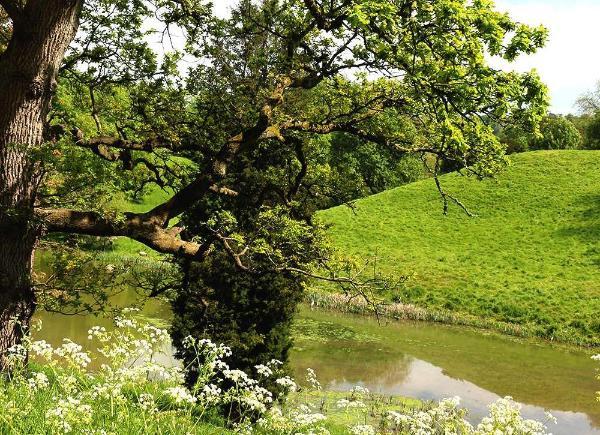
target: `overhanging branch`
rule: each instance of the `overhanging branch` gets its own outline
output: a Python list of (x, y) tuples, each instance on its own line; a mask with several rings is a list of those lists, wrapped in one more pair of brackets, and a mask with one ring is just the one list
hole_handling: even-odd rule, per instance
[(212, 242), (207, 244), (200, 244), (195, 242), (182, 240), (179, 236), (180, 228), (165, 229), (143, 220), (143, 216), (138, 214), (129, 214), (116, 217), (112, 219), (90, 211), (81, 211), (66, 209), (46, 209), (40, 208), (35, 210), (37, 216), (45, 226), (48, 232), (60, 232), (108, 237), (113, 236), (124, 236), (140, 242), (158, 252), (172, 254), (202, 261), (208, 254)]

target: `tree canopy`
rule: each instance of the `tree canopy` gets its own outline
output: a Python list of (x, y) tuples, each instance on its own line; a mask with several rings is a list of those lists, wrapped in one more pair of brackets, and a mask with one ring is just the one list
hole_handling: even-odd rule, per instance
[[(201, 1), (0, 0), (5, 16), (0, 16), (0, 104), (8, 108), (0, 118), (0, 224), (6, 234), (27, 234), (9, 244), (21, 246), (23, 267), (17, 272), (0, 260), (0, 274), (9, 269), (13, 277), (0, 289), (24, 307), (32, 304), (26, 260), (36, 243), (46, 232), (130, 237), (161, 253), (173, 254), (188, 261), (202, 261), (216, 251), (226, 254), (240, 271), (256, 272), (267, 265), (270, 271), (311, 275), (314, 266), (328, 260), (316, 241), (321, 233), (311, 214), (326, 202), (317, 199), (332, 179), (318, 162), (319, 142), (343, 139), (347, 150), (370, 147), (386, 160), (413, 154), (427, 159), (434, 176), (445, 161), (477, 177), (491, 176), (505, 165), (504, 147), (494, 135), (492, 125), (511, 123), (535, 130), (547, 107), (547, 91), (535, 72), (520, 73), (497, 70), (487, 63), (488, 55), (513, 60), (521, 53), (532, 53), (545, 43), (546, 29), (517, 23), (487, 0), (288, 0), (240, 1), (225, 19), (213, 14), (210, 3)], [(152, 183), (172, 193), (168, 200), (145, 212), (117, 210), (108, 199), (116, 194), (137, 195)], [(15, 313), (14, 301), (4, 311)], [(149, 41), (159, 39), (162, 49)]]

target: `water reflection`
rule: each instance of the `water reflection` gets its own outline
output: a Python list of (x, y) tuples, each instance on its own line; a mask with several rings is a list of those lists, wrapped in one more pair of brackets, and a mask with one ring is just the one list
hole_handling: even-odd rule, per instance
[[(587, 354), (544, 345), (517, 343), (510, 339), (467, 330), (426, 324), (394, 323), (383, 326), (367, 319), (349, 316), (337, 316), (330, 313), (305, 312), (297, 332), (298, 338), (292, 359), (298, 379), (303, 376), (303, 371), (308, 367), (314, 368), (326, 388), (340, 391), (349, 390), (355, 385), (363, 385), (375, 392), (408, 396), (428, 400), (436, 400), (457, 395), (461, 397), (463, 406), (469, 409), (471, 421), (479, 421), (487, 412), (487, 405), (505, 395), (510, 395), (523, 404), (523, 414), (528, 418), (545, 419), (544, 411), (548, 410), (558, 418), (559, 424), (550, 428), (554, 434), (600, 434), (600, 406), (594, 399), (596, 389), (600, 387), (594, 378), (595, 366)], [(324, 341), (322, 334), (327, 330), (332, 331)], [(361, 333), (352, 337), (352, 328)], [(322, 335), (317, 339), (312, 335), (317, 331)], [(344, 331), (340, 338), (339, 330)]]

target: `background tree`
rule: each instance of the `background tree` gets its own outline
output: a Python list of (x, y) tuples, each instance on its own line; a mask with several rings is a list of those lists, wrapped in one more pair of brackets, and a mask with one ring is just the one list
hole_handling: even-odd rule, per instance
[(535, 132), (526, 130), (518, 125), (508, 125), (502, 128), (496, 127), (496, 133), (499, 140), (507, 146), (507, 153), (523, 152), (533, 150), (574, 149), (579, 148), (582, 144), (582, 136), (572, 117), (550, 114), (543, 118), (539, 125), (539, 131)]
[[(491, 2), (365, 0), (240, 2), (237, 14), (245, 18), (240, 22), (215, 18), (205, 3), (162, 0), (153, 2), (89, 0), (0, 0), (0, 4), (12, 23), (9, 43), (0, 56), (0, 135), (0, 341), (0, 353), (19, 340), (22, 330), (11, 319), (17, 319), (25, 329), (36, 305), (31, 276), (31, 258), (36, 243), (47, 232), (130, 237), (160, 252), (200, 262), (216, 252), (225, 252), (241, 271), (256, 273), (265, 258), (270, 258), (274, 272), (304, 274), (261, 237), (247, 237), (238, 217), (229, 225), (222, 212), (206, 220), (211, 234), (172, 228), (173, 220), (204, 200), (241, 193), (229, 187), (241, 170), (229, 171), (234, 166), (254, 165), (258, 150), (288, 150), (288, 160), (299, 168), (289, 186), (294, 187), (306, 169), (293, 143), (340, 132), (401, 154), (434, 155), (434, 175), (443, 160), (459, 162), (466, 172), (481, 177), (492, 175), (504, 165), (504, 153), (489, 124), (511, 122), (533, 125), (542, 117), (547, 103), (546, 91), (536, 75), (498, 71), (485, 65), (485, 53), (513, 60), (520, 52), (531, 53), (544, 43), (546, 30), (522, 25), (495, 11)], [(133, 176), (115, 178), (107, 192), (131, 189), (120, 181), (126, 178), (171, 186), (174, 193), (167, 201), (145, 212), (124, 212), (90, 204), (72, 192), (65, 202), (51, 174), (61, 165), (77, 165), (92, 159), (105, 165), (112, 163)], [(177, 77), (176, 56), (166, 55), (161, 62), (148, 46), (141, 24), (152, 15), (163, 25), (166, 33), (175, 26), (187, 36), (187, 60), (196, 63), (185, 79)], [(70, 80), (75, 88), (86, 89), (94, 126), (76, 125), (76, 119), (52, 103), (59, 75)], [(118, 92), (118, 84), (129, 90), (113, 126), (101, 122), (102, 104), (97, 101), (97, 92)], [(408, 141), (399, 119), (409, 119), (419, 131), (418, 141)], [(289, 198), (284, 215), (299, 223), (307, 219), (295, 216), (293, 202)], [(273, 213), (281, 205), (267, 204), (263, 213)], [(95, 172), (91, 172), (87, 186), (95, 186)], [(81, 19), (84, 31), (74, 40)], [(251, 57), (243, 55), (249, 48), (255, 51)], [(191, 164), (179, 164), (182, 156)]]
[(597, 82), (596, 89), (590, 91), (581, 96), (576, 102), (581, 114), (576, 120), (583, 137), (583, 147), (589, 149), (600, 149), (600, 83)]
[(540, 133), (538, 137), (533, 137), (530, 143), (530, 149), (537, 150), (570, 149), (574, 149), (579, 147), (581, 143), (581, 135), (573, 123), (563, 116), (553, 115), (549, 115), (543, 119), (540, 125)]

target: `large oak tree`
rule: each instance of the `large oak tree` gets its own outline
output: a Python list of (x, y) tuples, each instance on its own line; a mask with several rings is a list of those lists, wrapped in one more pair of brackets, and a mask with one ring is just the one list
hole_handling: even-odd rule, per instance
[[(0, 355), (19, 340), (34, 311), (36, 300), (32, 277), (32, 256), (38, 241), (50, 232), (130, 237), (160, 252), (202, 262), (218, 245), (242, 271), (252, 267), (243, 261), (253, 247), (216, 230), (193, 237), (169, 227), (175, 218), (212, 197), (237, 195), (227, 174), (232, 166), (242, 175), (244, 165), (255, 168), (256, 150), (268, 147), (288, 153), (294, 173), (282, 196), (297, 193), (308, 170), (302, 144), (324, 135), (344, 134), (400, 154), (415, 153), (434, 157), (433, 171), (446, 159), (476, 176), (490, 176), (503, 164), (503, 149), (489, 125), (512, 122), (532, 128), (545, 111), (546, 92), (535, 73), (520, 74), (495, 70), (486, 63), (490, 55), (512, 60), (521, 53), (531, 53), (543, 44), (546, 30), (517, 23), (496, 10), (491, 0), (290, 0), (240, 1), (231, 19), (219, 19), (202, 0), (0, 0)], [(60, 191), (51, 167), (65, 155), (52, 149), (59, 141), (80, 152), (68, 154), (71, 164), (99, 158), (128, 172), (140, 167), (158, 184), (166, 176), (175, 191), (167, 201), (145, 212), (104, 213), (94, 209), (68, 208), (66, 198), (94, 188), (97, 181), (89, 174), (80, 189)], [(148, 44), (143, 24), (151, 21), (167, 36), (172, 32), (185, 35), (184, 64), (193, 65), (182, 77), (177, 72), (176, 59), (166, 56), (161, 62)], [(78, 117), (64, 115), (64, 101), (54, 100), (58, 79), (88, 93), (84, 97), (94, 122), (92, 126), (77, 125)], [(131, 92), (125, 109), (109, 106), (103, 112), (97, 96), (124, 88)], [(172, 158), (183, 155), (195, 163), (182, 171), (155, 162), (165, 151)], [(283, 259), (272, 266), (281, 272), (310, 274)], [(407, 124), (419, 132), (407, 140)], [(129, 182), (148, 183), (134, 177)], [(453, 198), (443, 191), (444, 200)]]

